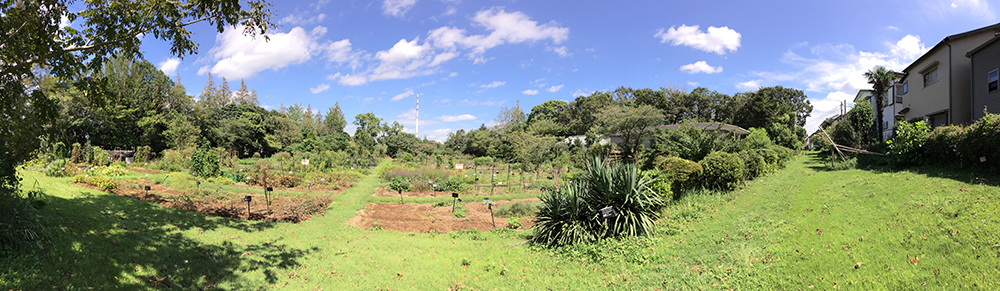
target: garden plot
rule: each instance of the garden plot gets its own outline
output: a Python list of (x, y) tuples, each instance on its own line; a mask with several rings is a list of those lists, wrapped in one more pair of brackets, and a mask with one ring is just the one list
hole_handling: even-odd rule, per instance
[[(146, 179), (120, 181), (123, 186), (113, 191), (116, 195), (149, 202), (172, 208), (190, 210), (206, 214), (224, 217), (255, 220), (289, 222), (297, 223), (308, 220), (315, 215), (320, 215), (334, 201), (328, 196), (338, 194), (344, 190), (300, 189), (310, 194), (271, 194), (269, 200), (260, 190), (238, 184), (233, 185), (246, 190), (246, 192), (218, 191), (208, 188), (180, 190), (170, 188)], [(79, 183), (73, 183), (81, 186), (93, 189), (98, 189), (90, 185)], [(251, 196), (248, 215), (248, 204), (244, 199), (247, 195)], [(149, 191), (143, 190), (146, 185), (151, 186)]]
[[(403, 204), (393, 203), (368, 203), (364, 209), (359, 210), (356, 216), (350, 220), (349, 224), (366, 230), (383, 229), (410, 232), (448, 232), (458, 230), (480, 230), (484, 231), (499, 228), (510, 227), (507, 218), (495, 217), (495, 228), (488, 206), (478, 201), (459, 202), (455, 207), (455, 213), (453, 213), (451, 203), (426, 204), (410, 203)], [(537, 198), (512, 200), (494, 201), (494, 210), (503, 205), (520, 201), (532, 203), (539, 202)], [(534, 224), (531, 218), (514, 218), (520, 223), (520, 227), (529, 227)]]
[[(539, 196), (545, 192), (538, 189), (523, 189), (519, 187), (508, 188), (504, 187), (497, 187), (491, 191), (490, 187), (483, 187), (479, 189), (469, 188), (461, 191), (462, 196), (497, 196), (512, 195), (527, 194)], [(430, 197), (451, 197), (452, 192), (444, 191), (403, 191), (401, 195), (405, 198)], [(380, 187), (371, 195), (378, 197), (399, 197), (400, 193), (386, 187)]]

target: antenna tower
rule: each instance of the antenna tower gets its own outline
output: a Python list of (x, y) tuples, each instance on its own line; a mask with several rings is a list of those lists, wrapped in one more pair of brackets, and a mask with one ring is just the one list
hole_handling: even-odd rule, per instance
[(416, 96), (416, 121), (415, 125), (416, 129), (416, 136), (419, 136), (419, 93), (417, 93)]

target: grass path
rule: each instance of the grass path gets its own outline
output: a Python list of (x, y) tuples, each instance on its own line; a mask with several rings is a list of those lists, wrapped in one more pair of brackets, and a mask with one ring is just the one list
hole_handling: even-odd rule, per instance
[(889, 172), (858, 170), (826, 171), (816, 154), (806, 154), (789, 163), (787, 168), (752, 182), (744, 190), (718, 195), (689, 195), (666, 209), (655, 237), (553, 250), (535, 248), (522, 243), (530, 231), (497, 230), (488, 232), (418, 233), (360, 230), (345, 223), (368, 202), (382, 201), (372, 195), (379, 179), (373, 175), (363, 179), (353, 188), (336, 195), (326, 214), (300, 224), (242, 221), (168, 208), (70, 185), (68, 178), (52, 178), (24, 171), (26, 189), (32, 189), (35, 180), (48, 196), (43, 212), (54, 227), (38, 256), (19, 258), (9, 266), (0, 266), (0, 289), (148, 289), (174, 287), (189, 289), (213, 288), (227, 290), (281, 289), (336, 290), (411, 289), (415, 290), (476, 289), (526, 290), (669, 289), (894, 289), (977, 287), (997, 290), (1000, 273), (1000, 223), (997, 218), (1000, 196), (997, 180), (974, 173), (924, 168), (909, 171)]

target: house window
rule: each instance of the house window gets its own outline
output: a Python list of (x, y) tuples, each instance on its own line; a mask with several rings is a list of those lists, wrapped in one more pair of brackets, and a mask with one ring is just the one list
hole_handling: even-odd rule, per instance
[(998, 78), (998, 70), (996, 69), (988, 73), (988, 92), (993, 92), (998, 90)]
[(902, 85), (902, 94), (906, 94), (908, 91), (908, 82), (904, 82)]
[(935, 68), (924, 74), (923, 75), (924, 83), (924, 87), (930, 86), (938, 81), (938, 68)]

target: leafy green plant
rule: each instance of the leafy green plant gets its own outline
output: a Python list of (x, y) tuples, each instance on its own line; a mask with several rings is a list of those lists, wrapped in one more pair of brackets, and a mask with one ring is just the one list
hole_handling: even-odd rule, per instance
[[(598, 157), (587, 163), (586, 175), (576, 183), (564, 186), (558, 191), (551, 191), (544, 195), (537, 216), (536, 235), (532, 238), (535, 242), (547, 245), (566, 245), (587, 242), (602, 238), (617, 238), (633, 236), (644, 236), (652, 234), (654, 221), (660, 216), (658, 212), (666, 203), (662, 197), (650, 189), (651, 178), (646, 175), (641, 175), (637, 167), (631, 164), (607, 164)], [(597, 210), (611, 206), (614, 214), (610, 217), (605, 217)]]
[(507, 219), (507, 228), (514, 229), (519, 229), (522, 225), (521, 221), (518, 218), (514, 217), (510, 217), (508, 218)]
[(920, 154), (927, 137), (930, 132), (930, 127), (923, 121), (912, 122), (901, 121), (895, 124), (895, 135), (892, 140), (887, 142), (889, 148), (886, 154), (887, 159), (894, 165), (905, 165), (918, 163), (922, 160)]
[(742, 185), (744, 174), (744, 170), (742, 161), (738, 155), (719, 151), (720, 152), (714, 152), (705, 157), (699, 164), (703, 167), (703, 172), (700, 177), (701, 185), (707, 188), (725, 190), (734, 190)]
[(401, 176), (393, 176), (389, 181), (389, 188), (395, 191), (409, 191), (411, 183), (411, 181)]
[(494, 215), (498, 217), (529, 217), (534, 215), (538, 211), (538, 207), (530, 203), (525, 202), (521, 201), (519, 201), (509, 204), (505, 204), (494, 207)]
[(97, 187), (105, 191), (112, 191), (120, 187), (120, 183), (112, 178), (96, 176), (82, 175), (76, 175), (72, 178), (72, 182), (79, 183), (84, 183), (93, 186)]

